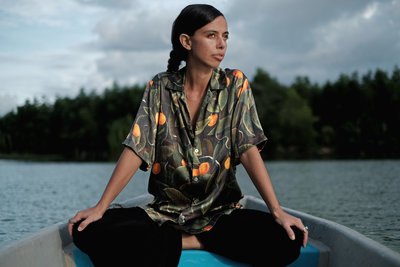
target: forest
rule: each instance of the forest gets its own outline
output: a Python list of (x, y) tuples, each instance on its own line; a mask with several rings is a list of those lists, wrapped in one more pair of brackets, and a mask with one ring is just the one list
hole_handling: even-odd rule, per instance
[[(379, 69), (361, 75), (357, 72), (350, 74), (342, 74), (334, 81), (328, 81), (321, 85), (311, 82), (308, 77), (297, 77), (291, 85), (284, 85), (260, 67), (250, 81), (261, 123), (269, 140), (262, 152), (264, 159), (353, 159), (400, 158), (400, 68), (396, 66), (391, 74)], [(22, 105), (0, 118), (0, 158), (18, 158), (52, 160), (91, 161), (113, 161), (117, 159), (123, 148), (121, 144), (130, 128), (141, 100), (145, 85), (120, 86), (115, 82), (111, 88), (106, 88), (100, 95), (94, 91), (88, 92), (82, 88), (76, 97), (59, 97), (52, 103), (42, 100), (27, 101)]]

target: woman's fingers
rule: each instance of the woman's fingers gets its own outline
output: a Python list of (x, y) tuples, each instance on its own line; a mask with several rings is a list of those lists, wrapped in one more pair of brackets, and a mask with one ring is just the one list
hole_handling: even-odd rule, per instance
[(307, 229), (304, 229), (306, 230), (302, 232), (304, 232), (303, 237), (303, 247), (305, 248), (308, 241), (308, 235), (309, 233)]
[(79, 211), (74, 217), (69, 220), (68, 225), (68, 230), (70, 235), (72, 236), (73, 226), (80, 221), (82, 221), (78, 226), (78, 231), (83, 231), (89, 224), (102, 218), (102, 213), (100, 214), (95, 207), (82, 211)]
[(284, 227), (288, 235), (291, 240), (295, 240), (295, 236), (294, 232), (291, 228), (290, 225), (288, 225)]
[(308, 241), (308, 227), (305, 226), (301, 220), (301, 219), (296, 218), (298, 219), (295, 220), (294, 226), (301, 230), (303, 233), (303, 247), (306, 247), (306, 245)]
[(306, 245), (308, 241), (308, 228), (304, 226), (302, 220), (296, 217), (290, 215), (284, 212), (277, 218), (277, 222), (282, 225), (282, 226), (286, 231), (288, 235), (291, 240), (295, 240), (295, 234), (291, 227), (294, 226), (303, 231), (303, 247), (306, 247)]
[(90, 217), (86, 219), (80, 223), (77, 229), (78, 231), (82, 231), (92, 222), (94, 221), (90, 219)]
[(68, 224), (68, 230), (70, 235), (72, 236), (72, 233), (74, 224), (78, 222), (82, 219), (84, 219), (82, 212), (83, 213), (82, 211), (81, 211), (77, 213), (73, 218), (69, 219)]
[(91, 215), (87, 217), (84, 221), (82, 221), (78, 227), (77, 231), (83, 231), (89, 224), (94, 222), (97, 221), (102, 218), (102, 215), (100, 215), (96, 213), (92, 213)]
[(303, 247), (307, 247), (306, 246), (308, 239), (308, 227), (305, 226), (301, 220), (302, 219), (296, 218), (294, 225), (295, 226), (303, 232)]

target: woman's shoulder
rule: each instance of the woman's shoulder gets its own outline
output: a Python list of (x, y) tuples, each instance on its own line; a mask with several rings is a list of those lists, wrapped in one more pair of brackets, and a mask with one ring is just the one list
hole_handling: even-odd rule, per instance
[(224, 71), (226, 75), (226, 78), (228, 86), (235, 95), (239, 96), (243, 90), (243, 88), (248, 88), (249, 84), (249, 82), (245, 74), (241, 70), (237, 69), (231, 69), (225, 68)]
[(235, 69), (225, 68), (224, 71), (226, 74), (228, 78), (243, 80), (248, 78), (246, 76), (240, 69)]
[(166, 72), (160, 72), (153, 76), (153, 78), (149, 81), (149, 85), (153, 87), (157, 87), (161, 86), (163, 87), (167, 86), (167, 87), (174, 83), (178, 82), (183, 78), (179, 77), (181, 76), (179, 72), (168, 72), (164, 71)]
[(155, 74), (151, 80), (149, 81), (153, 83), (154, 83), (169, 77), (172, 74), (168, 72), (160, 72), (156, 74)]

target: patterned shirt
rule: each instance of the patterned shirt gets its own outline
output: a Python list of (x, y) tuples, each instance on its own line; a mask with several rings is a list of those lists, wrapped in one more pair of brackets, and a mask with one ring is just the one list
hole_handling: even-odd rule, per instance
[(184, 90), (185, 68), (175, 73), (159, 73), (147, 84), (141, 104), (129, 134), (123, 144), (131, 148), (142, 160), (141, 170), (151, 170), (148, 190), (155, 198), (153, 202), (144, 208), (148, 215), (160, 225), (166, 222), (173, 222), (182, 230), (194, 234), (211, 229), (220, 215), (227, 214), (239, 207), (238, 202), (243, 196), (235, 177), (236, 167), (240, 162), (240, 155), (249, 148), (255, 145), (261, 150), (267, 139), (264, 134), (258, 118), (255, 104), (248, 80), (244, 74), (238, 70), (215, 68), (213, 72), (193, 130)]

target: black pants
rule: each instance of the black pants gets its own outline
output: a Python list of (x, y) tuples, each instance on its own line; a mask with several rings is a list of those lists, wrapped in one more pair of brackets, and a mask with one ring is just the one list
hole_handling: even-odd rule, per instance
[[(170, 225), (166, 224), (160, 227), (150, 219), (142, 209), (136, 208), (113, 209), (107, 210), (102, 219), (91, 224), (82, 232), (77, 231), (78, 223), (74, 225), (73, 234), (73, 239), (76, 246), (89, 255), (95, 266), (177, 266), (180, 258), (182, 247), (182, 237), (181, 232)], [(197, 235), (207, 251), (213, 252), (238, 261), (247, 262), (257, 266), (284, 266), (295, 260), (299, 255), (303, 237), (302, 232), (296, 228), (292, 228), (297, 236), (295, 242), (289, 239), (284, 229), (276, 223), (270, 214), (255, 210), (241, 209), (233, 211), (230, 215), (223, 215), (210, 231)]]

